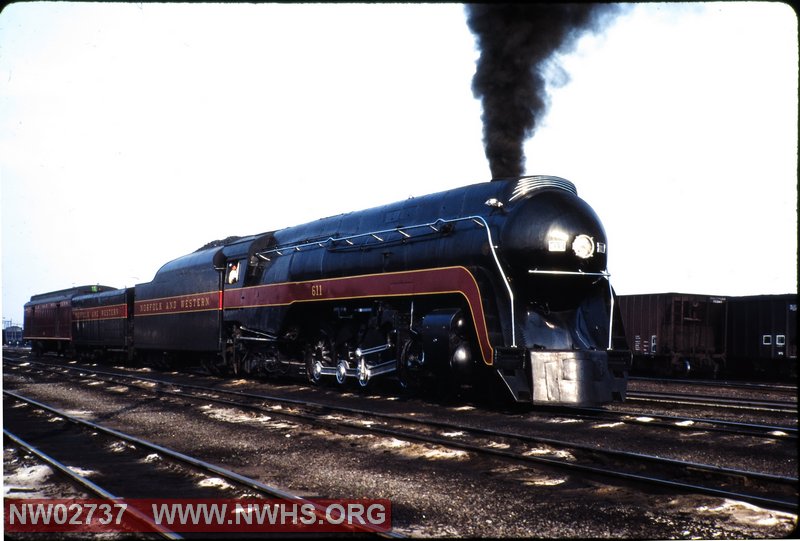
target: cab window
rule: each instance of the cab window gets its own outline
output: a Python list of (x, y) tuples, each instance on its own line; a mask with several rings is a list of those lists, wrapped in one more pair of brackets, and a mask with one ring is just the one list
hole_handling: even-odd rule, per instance
[(234, 262), (229, 262), (227, 266), (226, 283), (230, 285), (235, 284), (239, 281), (239, 276), (240, 262), (236, 261), (232, 261)]

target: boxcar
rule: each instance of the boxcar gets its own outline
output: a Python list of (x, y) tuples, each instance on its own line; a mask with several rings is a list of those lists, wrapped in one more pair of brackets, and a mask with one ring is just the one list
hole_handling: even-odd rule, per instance
[(728, 328), (727, 345), (728, 366), (734, 374), (747, 375), (754, 373), (775, 376), (797, 375), (797, 294), (782, 294), (733, 297), (728, 297), (727, 324)]
[(71, 347), (72, 333), (72, 301), (74, 297), (86, 294), (114, 290), (109, 286), (91, 285), (71, 288), (32, 296), (30, 301), (24, 305), (24, 339), (30, 341), (34, 352), (39, 353), (50, 351), (62, 353)]
[(706, 295), (674, 293), (623, 295), (618, 296), (627, 339), (633, 354), (633, 371), (640, 373), (652, 373), (658, 375), (680, 374), (685, 375), (689, 373), (715, 375), (719, 374), (725, 366), (725, 318), (726, 298)]

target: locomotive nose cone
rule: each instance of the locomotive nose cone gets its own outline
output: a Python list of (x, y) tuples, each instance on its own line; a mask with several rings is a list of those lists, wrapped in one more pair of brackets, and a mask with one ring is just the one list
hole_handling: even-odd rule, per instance
[(592, 208), (577, 196), (566, 191), (553, 189), (542, 191), (516, 204), (512, 210), (500, 237), (501, 251), (510, 268), (568, 271), (603, 272), (607, 264), (605, 231), (600, 220)]

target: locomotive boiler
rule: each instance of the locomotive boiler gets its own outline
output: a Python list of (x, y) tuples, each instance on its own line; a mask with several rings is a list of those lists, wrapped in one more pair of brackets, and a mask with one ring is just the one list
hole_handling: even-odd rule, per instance
[[(162, 266), (153, 279), (117, 296), (128, 304), (117, 312), (132, 332), (131, 350), (137, 358), (161, 364), (201, 360), (213, 373), (298, 375), (314, 383), (369, 385), (375, 378), (395, 378), (403, 388), (433, 388), (447, 393), (464, 385), (480, 386), (518, 402), (545, 404), (595, 405), (624, 399), (630, 357), (607, 269), (608, 242), (601, 221), (569, 181), (554, 176), (531, 176), (480, 183), (247, 237), (234, 237), (214, 242)], [(95, 310), (83, 310), (75, 323), (89, 330)], [(118, 303), (108, 292), (106, 304)]]

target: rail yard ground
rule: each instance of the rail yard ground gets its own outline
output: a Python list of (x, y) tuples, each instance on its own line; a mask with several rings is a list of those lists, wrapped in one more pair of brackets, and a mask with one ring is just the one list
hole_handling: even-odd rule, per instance
[[(383, 421), (360, 417), (364, 430), (335, 425), (338, 415), (330, 413), (325, 425), (290, 416), (304, 402), (345, 404), (365, 410), (423, 419), (433, 418), (467, 426), (507, 430), (580, 443), (797, 478), (797, 442), (714, 433), (702, 429), (666, 430), (575, 415), (568, 410), (492, 409), (463, 398), (446, 404), (418, 398), (405, 398), (378, 391), (372, 393), (243, 379), (225, 380), (205, 375), (154, 371), (146, 368), (121, 370), (142, 377), (139, 387), (99, 379), (88, 372), (71, 375), (43, 370), (20, 358), (20, 363), (4, 363), (4, 388), (142, 438), (222, 466), (303, 497), (346, 498), (383, 498), (391, 500), (393, 532), (411, 537), (495, 537), (700, 539), (791, 538), (798, 522), (796, 512), (772, 509), (719, 496), (665, 488), (540, 464), (532, 464), (368, 430)], [(5, 439), (4, 446), (4, 484), (6, 497), (71, 497), (80, 491)], [(264, 412), (203, 399), (158, 394), (164, 386), (143, 378), (207, 386), (210, 398), (214, 389), (232, 389), (297, 400), (297, 405), (272, 403)], [(746, 414), (740, 411), (714, 414), (718, 417), (732, 416), (756, 423), (797, 427), (797, 416), (765, 411)], [(25, 421), (11, 396), (4, 399), (4, 429), (23, 432)], [(547, 445), (533, 445), (528, 452), (579, 463), (579, 455)], [(675, 414), (669, 404), (650, 403), (646, 411)], [(44, 357), (42, 361), (76, 367), (63, 358)], [(630, 402), (616, 408), (635, 410), (642, 406)], [(438, 435), (446, 441), (457, 434), (443, 430)]]

